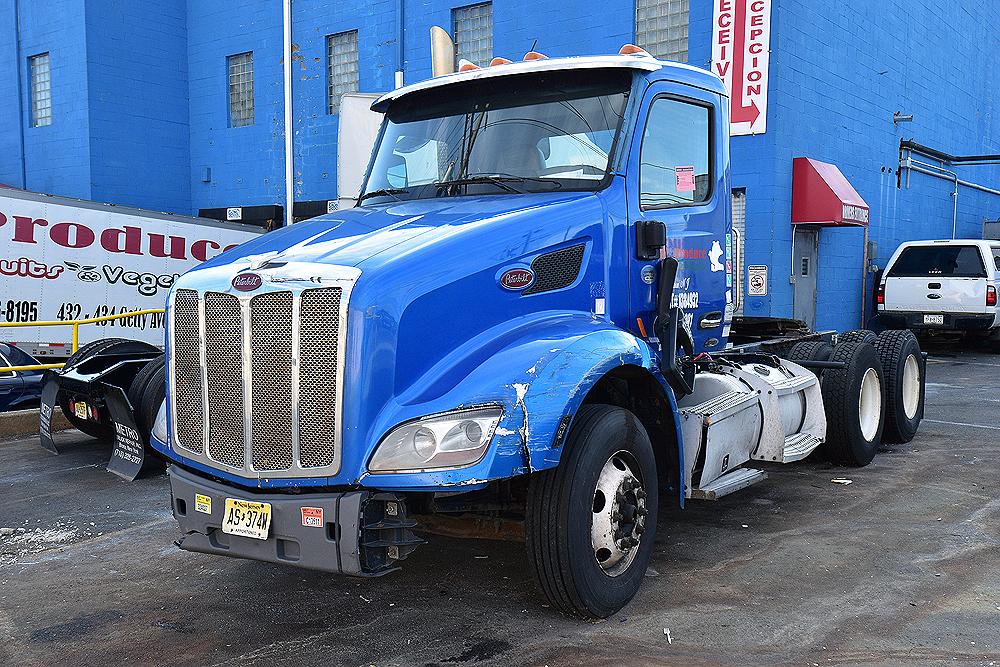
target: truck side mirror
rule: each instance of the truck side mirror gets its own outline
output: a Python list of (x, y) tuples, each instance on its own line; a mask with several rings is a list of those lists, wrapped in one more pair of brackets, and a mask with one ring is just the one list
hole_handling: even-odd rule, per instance
[(659, 258), (660, 251), (666, 244), (666, 228), (664, 223), (660, 221), (650, 220), (641, 220), (636, 223), (636, 250), (638, 258), (648, 260)]
[(681, 323), (682, 313), (680, 308), (671, 306), (672, 294), (678, 266), (677, 259), (667, 257), (661, 261), (657, 293), (657, 316), (653, 329), (660, 343), (660, 369), (667, 381), (679, 397), (692, 393), (695, 379), (695, 368), (693, 364), (681, 364), (677, 357), (677, 351), (680, 346), (688, 356), (693, 353), (693, 342)]

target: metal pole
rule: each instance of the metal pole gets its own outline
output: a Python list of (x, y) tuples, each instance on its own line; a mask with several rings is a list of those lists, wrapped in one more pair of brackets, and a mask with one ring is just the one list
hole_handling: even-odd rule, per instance
[(957, 174), (955, 174), (954, 182), (953, 201), (953, 228), (952, 239), (956, 239), (957, 217), (957, 204), (959, 192), (959, 180)]
[(867, 279), (869, 262), (868, 251), (869, 228), (866, 224), (864, 228), (863, 241), (863, 255), (862, 278), (861, 311), (861, 319), (859, 328), (864, 329), (866, 323), (867, 291)]
[(290, 226), (293, 221), (294, 187), (293, 140), (292, 81), (292, 67), (291, 40), (292, 34), (291, 11), (291, 0), (283, 0), (283, 46), (284, 116), (285, 140), (284, 145), (285, 179), (285, 225)]
[(394, 86), (398, 89), (404, 85), (405, 57), (405, 44), (404, 40), (405, 24), (405, 0), (398, 0), (397, 12), (398, 24), (398, 50), (397, 54), (398, 68), (395, 74)]

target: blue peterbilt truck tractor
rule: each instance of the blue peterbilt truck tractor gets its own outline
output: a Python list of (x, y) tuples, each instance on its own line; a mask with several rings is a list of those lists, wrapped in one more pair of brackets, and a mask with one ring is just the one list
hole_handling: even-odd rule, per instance
[(634, 597), (649, 563), (661, 504), (716, 498), (761, 480), (766, 471), (752, 465), (799, 461), (815, 451), (841, 464), (866, 465), (883, 439), (912, 439), (923, 412), (922, 356), (907, 332), (858, 332), (799, 341), (780, 358), (762, 344), (733, 347), (728, 341), (739, 279), (733, 271), (727, 92), (709, 71), (656, 60), (633, 46), (614, 56), (533, 59), (465, 70), (403, 87), (378, 98), (372, 109), (385, 114), (358, 204), (251, 240), (181, 276), (169, 294), (166, 345), (167, 396), (152, 429), (152, 446), (170, 460), (171, 501), (183, 549), (363, 576), (391, 572), (421, 541), (411, 531), (420, 517), (452, 512), (523, 518), (528, 561), (541, 591), (557, 609), (585, 617), (607, 617)]

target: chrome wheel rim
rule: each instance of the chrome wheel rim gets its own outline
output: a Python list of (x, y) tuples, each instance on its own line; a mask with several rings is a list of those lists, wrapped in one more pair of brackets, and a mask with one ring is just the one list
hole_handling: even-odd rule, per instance
[(607, 575), (614, 577), (626, 571), (635, 558), (645, 530), (645, 522), (648, 511), (646, 504), (647, 497), (635, 459), (628, 451), (620, 450), (611, 455), (601, 470), (593, 495), (592, 510), (592, 549), (596, 562)]
[(881, 417), (882, 401), (880, 380), (877, 371), (873, 368), (868, 368), (862, 379), (859, 401), (859, 421), (863, 437), (868, 441), (874, 440)]
[(909, 354), (904, 363), (902, 383), (902, 399), (904, 412), (908, 420), (912, 420), (916, 415), (918, 410), (920, 397), (920, 371), (919, 364), (915, 355)]

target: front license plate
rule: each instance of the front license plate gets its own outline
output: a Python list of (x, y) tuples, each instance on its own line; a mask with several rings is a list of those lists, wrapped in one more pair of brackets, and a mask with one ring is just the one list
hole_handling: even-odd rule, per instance
[(225, 502), (225, 514), (222, 526), (223, 533), (263, 540), (267, 540), (271, 519), (271, 504), (231, 498), (227, 498)]
[(76, 417), (83, 420), (88, 420), (88, 407), (86, 403), (81, 401), (74, 402), (73, 410)]
[(925, 314), (923, 317), (923, 323), (925, 324), (944, 325), (944, 315), (937, 315)]

